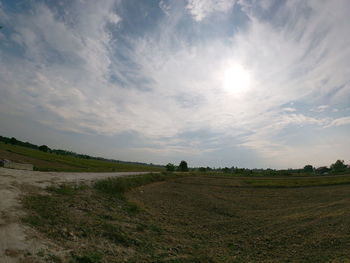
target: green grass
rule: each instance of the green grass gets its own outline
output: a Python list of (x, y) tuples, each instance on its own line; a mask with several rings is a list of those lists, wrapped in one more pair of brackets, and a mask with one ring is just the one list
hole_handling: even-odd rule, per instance
[(312, 178), (308, 177), (292, 178), (283, 177), (271, 178), (262, 178), (244, 179), (243, 182), (249, 186), (254, 187), (286, 187), (284, 188), (291, 187), (299, 187), (322, 186), (335, 185), (346, 184), (350, 184), (350, 175), (341, 176), (337, 176), (333, 175), (334, 176), (329, 176), (325, 177), (321, 176), (316, 176)]
[(29, 163), (33, 164), (35, 169), (41, 171), (55, 171), (78, 172), (113, 172), (136, 171), (163, 171), (164, 169), (160, 167), (149, 166), (136, 164), (118, 163), (106, 161), (89, 159), (84, 159), (71, 156), (60, 155), (41, 151), (20, 146), (7, 144), (0, 142), (0, 158), (7, 159), (18, 162), (25, 163)]
[(173, 178), (177, 178), (184, 175), (177, 173), (164, 173), (154, 174), (150, 173), (150, 174), (125, 177), (113, 177), (97, 181), (94, 185), (94, 188), (104, 193), (119, 196), (123, 194), (129, 190), (136, 187), (154, 182), (158, 182), (168, 180)]

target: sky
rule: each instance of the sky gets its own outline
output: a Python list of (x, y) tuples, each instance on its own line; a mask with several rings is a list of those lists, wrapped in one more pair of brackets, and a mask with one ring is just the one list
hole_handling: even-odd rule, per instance
[(339, 159), (350, 162), (350, 2), (346, 0), (175, 0), (61, 0), (0, 0), (0, 108), (0, 134), (41, 145), (127, 161), (139, 161), (158, 164), (175, 163), (186, 160), (190, 166), (266, 168), (298, 168), (310, 163), (315, 166), (329, 165)]

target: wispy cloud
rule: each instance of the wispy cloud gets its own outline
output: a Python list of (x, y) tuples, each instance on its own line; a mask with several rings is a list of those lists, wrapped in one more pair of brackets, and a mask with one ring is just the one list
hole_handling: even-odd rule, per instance
[(196, 21), (201, 21), (206, 17), (214, 13), (219, 12), (228, 12), (234, 5), (236, 1), (237, 0), (188, 0), (188, 3), (186, 7), (190, 13)]
[[(219, 0), (159, 1), (146, 12), (123, 1), (110, 0), (97, 3), (93, 1), (69, 2), (63, 5), (49, 5), (42, 2), (30, 2), (26, 10), (14, 10), (0, 4), (0, 23), (4, 25), (0, 38), (0, 111), (26, 116), (58, 130), (103, 136), (117, 136), (124, 133), (138, 134), (148, 145), (133, 146), (133, 152), (139, 151), (139, 156), (149, 156), (153, 149), (154, 158), (184, 154), (203, 157), (207, 161), (215, 151), (225, 148), (243, 147), (251, 150), (264, 161), (265, 165), (281, 166), (286, 164), (289, 159), (293, 165), (300, 165), (305, 160), (300, 157), (290, 158), (300, 150), (297, 141), (304, 141), (305, 148), (326, 149), (329, 142), (312, 138), (308, 131), (322, 134), (323, 130), (332, 131), (328, 136), (350, 140), (335, 127), (348, 125), (349, 120), (342, 109), (349, 106), (350, 96), (350, 37), (348, 33), (348, 16), (350, 5), (347, 1), (328, 2), (310, 1), (281, 1)], [(228, 68), (241, 68), (249, 78), (249, 84), (243, 93), (236, 93), (226, 89), (225, 76)], [(328, 154), (324, 153), (318, 160), (326, 160)], [(241, 84), (233, 79), (232, 86)], [(305, 135), (298, 132), (305, 129)]]
[(350, 124), (350, 118), (349, 116), (347, 117), (343, 117), (335, 119), (329, 123), (330, 124), (324, 127), (328, 128), (333, 126), (337, 126), (348, 125)]
[(319, 112), (324, 112), (328, 107), (329, 109), (329, 105), (321, 105), (315, 108), (310, 109), (310, 111)]
[(294, 108), (290, 107), (285, 107), (287, 108), (283, 108), (283, 111), (290, 112), (294, 112), (298, 111)]

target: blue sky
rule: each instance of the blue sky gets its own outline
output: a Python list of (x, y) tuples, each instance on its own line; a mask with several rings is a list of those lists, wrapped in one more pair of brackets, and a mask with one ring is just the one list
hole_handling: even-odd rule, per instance
[(0, 78), (0, 134), (51, 146), (89, 154), (124, 160), (158, 163), (178, 162), (184, 158), (192, 166), (210, 166), (269, 167), (278, 168), (301, 167), (309, 163), (317, 166), (330, 164), (341, 158), (350, 163), (350, 36), (349, 25), (350, 2), (345, 0), (332, 1), (228, 0), (188, 0), (168, 1), (164, 0), (40, 1), (0, 0)]

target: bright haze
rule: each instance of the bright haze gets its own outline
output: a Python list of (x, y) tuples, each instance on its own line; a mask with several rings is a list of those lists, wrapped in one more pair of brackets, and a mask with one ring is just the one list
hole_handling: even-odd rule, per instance
[(140, 161), (164, 164), (186, 160), (190, 166), (298, 168), (309, 163), (316, 166), (329, 165), (339, 158), (350, 162), (350, 1), (283, 0), (150, 0), (54, 1), (0, 0), (0, 134), (31, 142), (93, 155), (131, 161)]

